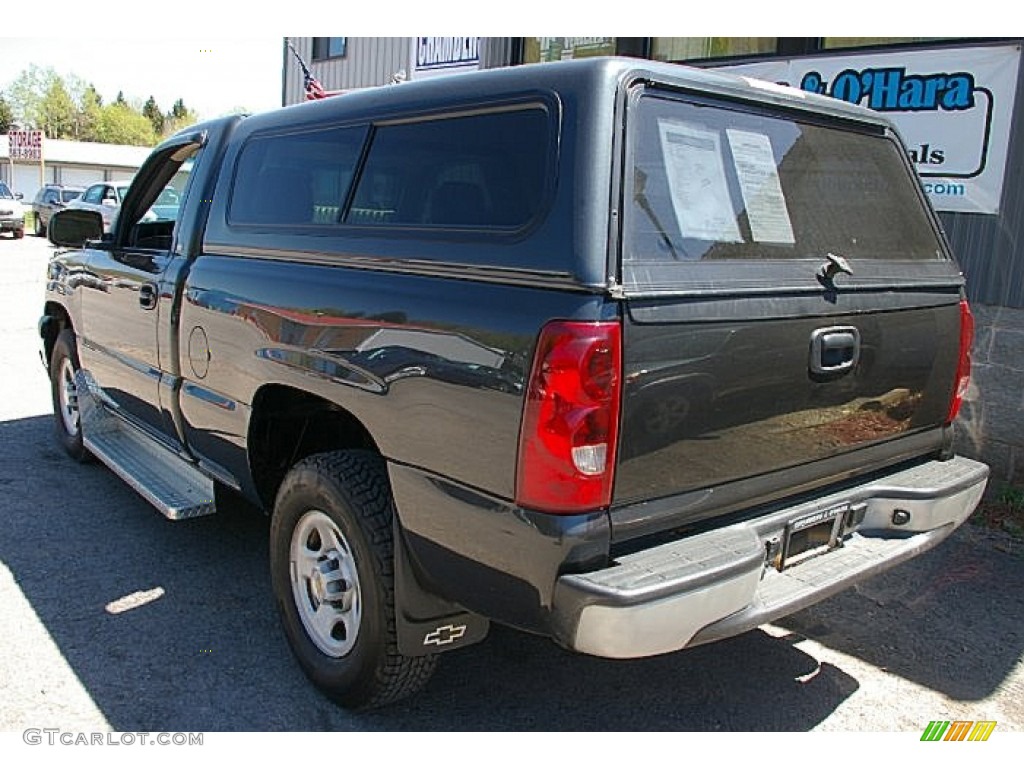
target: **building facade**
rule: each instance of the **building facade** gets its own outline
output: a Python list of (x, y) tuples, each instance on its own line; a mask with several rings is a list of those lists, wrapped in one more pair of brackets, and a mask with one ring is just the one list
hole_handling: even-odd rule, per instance
[(973, 383), (958, 425), (959, 451), (985, 459), (992, 467), (991, 489), (1024, 484), (1024, 75), (1021, 71), (1022, 39), (876, 38), (693, 38), (538, 37), (532, 38), (295, 38), (284, 48), (282, 104), (294, 104), (306, 98), (297, 53), (327, 90), (359, 88), (479, 69), (602, 55), (629, 56), (715, 68), (824, 93), (886, 112), (896, 123), (968, 282), (968, 295), (976, 316)]
[(152, 148), (50, 139), (43, 139), (43, 161), (34, 160), (12, 159), (7, 135), (0, 135), (0, 180), (5, 181), (13, 191), (22, 194), (26, 203), (31, 203), (39, 189), (45, 184), (85, 187), (95, 182), (130, 180), (151, 152)]

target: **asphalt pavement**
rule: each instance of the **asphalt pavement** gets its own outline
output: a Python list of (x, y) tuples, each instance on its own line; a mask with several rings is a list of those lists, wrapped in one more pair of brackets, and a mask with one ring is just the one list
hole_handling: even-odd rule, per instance
[(190, 521), (168, 522), (101, 464), (79, 465), (66, 458), (53, 439), (48, 382), (37, 353), (36, 323), (42, 306), (45, 266), (53, 247), (28, 235), (23, 241), (0, 240), (0, 730), (53, 727), (76, 730), (161, 731), (446, 731), (450, 730), (869, 731), (921, 732), (930, 720), (996, 720), (998, 731), (1024, 731), (1024, 545), (970, 523), (930, 553), (783, 621), (710, 646), (644, 660), (608, 661), (571, 654), (542, 639), (495, 626), (487, 642), (444, 657), (432, 682), (417, 697), (382, 711), (355, 715), (338, 708), (311, 687), (293, 660), (274, 611), (267, 565), (268, 521), (242, 506)]

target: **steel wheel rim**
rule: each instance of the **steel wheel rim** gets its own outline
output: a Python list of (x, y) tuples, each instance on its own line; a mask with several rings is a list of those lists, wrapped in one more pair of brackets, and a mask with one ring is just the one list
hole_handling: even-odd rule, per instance
[(73, 437), (77, 436), (79, 429), (79, 413), (77, 389), (75, 382), (75, 370), (69, 358), (63, 358), (58, 375), (58, 404), (64, 428), (67, 433)]
[(361, 596), (357, 570), (351, 547), (339, 528), (329, 516), (318, 510), (309, 510), (303, 514), (293, 530), (289, 553), (289, 565), (292, 594), (299, 617), (309, 637), (321, 652), (333, 658), (343, 657), (351, 651), (357, 639), (361, 620)]

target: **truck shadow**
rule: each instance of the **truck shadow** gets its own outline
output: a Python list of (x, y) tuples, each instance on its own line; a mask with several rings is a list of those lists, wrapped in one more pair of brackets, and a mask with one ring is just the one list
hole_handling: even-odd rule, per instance
[[(964, 540), (785, 622), (796, 633), (778, 638), (761, 631), (683, 653), (636, 661), (610, 661), (569, 654), (546, 640), (496, 626), (485, 643), (445, 657), (430, 685), (417, 697), (379, 712), (351, 714), (333, 705), (311, 687), (292, 658), (278, 623), (267, 571), (267, 520), (249, 510), (230, 508), (213, 517), (181, 522), (168, 522), (103, 466), (73, 464), (52, 442), (50, 416), (0, 422), (0, 558), (66, 662), (113, 729), (125, 731), (437, 730), (811, 730), (860, 688), (858, 681), (837, 667), (817, 661), (794, 645), (801, 633), (954, 697), (976, 699), (991, 693), (1015, 665), (1021, 649), (1019, 622), (1023, 567), (979, 558)], [(998, 599), (1013, 602), (1002, 616), (992, 616)]]
[(1018, 543), (1011, 552), (1007, 539), (978, 527), (969, 521), (938, 547), (911, 562), (858, 585), (814, 607), (781, 620), (779, 626), (942, 693), (957, 701), (978, 701), (990, 696), (1011, 672), (1024, 650), (1024, 558)]

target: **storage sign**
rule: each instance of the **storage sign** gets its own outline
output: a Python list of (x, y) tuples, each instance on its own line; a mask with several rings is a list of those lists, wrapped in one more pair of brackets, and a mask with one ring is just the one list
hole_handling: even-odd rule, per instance
[(479, 37), (418, 37), (413, 39), (413, 46), (411, 55), (413, 79), (445, 74), (475, 70), (479, 68)]
[(937, 210), (993, 214), (999, 211), (1021, 51), (1020, 45), (875, 53), (781, 60), (722, 67), (725, 71), (770, 80), (851, 102), (882, 112), (894, 122), (908, 148), (930, 200)]
[(38, 130), (26, 130), (24, 131), (13, 131), (9, 133), (9, 155), (12, 160), (32, 160), (39, 161), (42, 157), (43, 132)]

